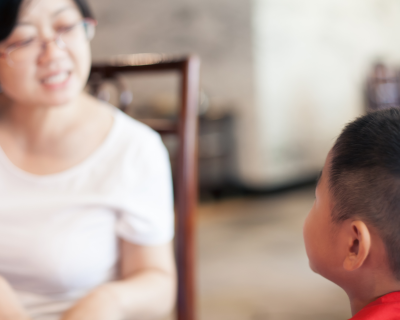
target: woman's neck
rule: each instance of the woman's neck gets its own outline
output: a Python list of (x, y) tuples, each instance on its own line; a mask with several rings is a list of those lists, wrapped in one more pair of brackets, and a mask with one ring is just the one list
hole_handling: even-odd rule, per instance
[(89, 100), (83, 93), (74, 100), (67, 104), (56, 106), (36, 106), (13, 103), (4, 109), (0, 120), (3, 124), (9, 130), (21, 138), (29, 140), (33, 142), (43, 139), (52, 138), (62, 135), (67, 130), (75, 125), (84, 111), (85, 100)]
[(35, 174), (44, 175), (63, 171), (81, 162), (89, 156), (101, 145), (111, 129), (114, 120), (112, 109), (86, 94), (82, 94), (76, 102), (67, 105), (51, 107), (36, 107), (13, 104), (5, 108), (0, 116), (0, 146), (13, 164), (23, 170)]

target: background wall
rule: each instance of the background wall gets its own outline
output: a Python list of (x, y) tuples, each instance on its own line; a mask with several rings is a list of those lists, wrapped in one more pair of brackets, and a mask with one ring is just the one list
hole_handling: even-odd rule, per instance
[(236, 115), (237, 175), (241, 182), (255, 188), (273, 187), (292, 183), (313, 177), (321, 168), (326, 154), (345, 123), (363, 112), (363, 82), (372, 63), (378, 58), (391, 63), (400, 63), (400, 2), (392, 0), (208, 0), (90, 0), (99, 22), (96, 38), (93, 42), (93, 53), (96, 60), (122, 53), (160, 52), (165, 53), (198, 53), (202, 60), (202, 87), (210, 100), (210, 110), (216, 114), (229, 110)]
[(100, 60), (115, 54), (128, 53), (145, 53), (149, 52), (179, 54), (186, 53), (196, 53), (202, 58), (202, 88), (209, 98), (211, 111), (216, 114), (228, 111), (234, 113), (237, 119), (235, 139), (237, 144), (238, 170), (237, 174), (241, 179), (246, 180), (248, 168), (257, 166), (252, 162), (258, 159), (257, 150), (258, 145), (255, 141), (255, 106), (253, 98), (253, 72), (251, 6), (251, 0), (148, 0), (144, 1), (136, 0), (91, 0), (91, 4), (99, 23), (96, 36), (92, 44), (94, 60)]
[(259, 150), (263, 165), (256, 169), (253, 182), (257, 184), (280, 184), (309, 176), (320, 168), (328, 151), (344, 124), (363, 112), (363, 89), (365, 78), (372, 63), (378, 59), (394, 64), (400, 64), (400, 2), (392, 0), (301, 0), (254, 0), (253, 14), (256, 82), (256, 98), (258, 126), (261, 130)]

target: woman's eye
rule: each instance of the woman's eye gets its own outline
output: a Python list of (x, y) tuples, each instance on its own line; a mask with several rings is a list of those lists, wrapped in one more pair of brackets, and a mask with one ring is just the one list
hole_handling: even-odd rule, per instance
[(68, 32), (74, 29), (77, 24), (78, 23), (73, 23), (71, 24), (63, 25), (56, 28), (57, 31), (63, 33)]
[(35, 38), (33, 37), (29, 38), (28, 38), (17, 40), (13, 42), (9, 45), (9, 48), (15, 48), (27, 46), (34, 42), (35, 40)]

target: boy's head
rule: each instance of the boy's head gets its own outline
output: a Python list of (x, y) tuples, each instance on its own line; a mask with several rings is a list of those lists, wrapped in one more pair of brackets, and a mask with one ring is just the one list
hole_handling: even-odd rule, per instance
[(351, 284), (353, 278), (359, 276), (372, 278), (367, 274), (373, 270), (389, 274), (395, 280), (400, 281), (400, 110), (388, 109), (363, 116), (346, 126), (328, 155), (316, 192), (316, 201), (306, 220), (304, 227), (304, 237), (311, 268), (322, 275), (343, 287)]

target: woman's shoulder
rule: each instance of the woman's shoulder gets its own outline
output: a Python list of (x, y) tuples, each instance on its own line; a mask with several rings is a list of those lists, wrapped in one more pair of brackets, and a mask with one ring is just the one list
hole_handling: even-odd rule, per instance
[[(111, 181), (118, 181), (118, 188), (129, 185), (146, 184), (154, 180), (158, 183), (170, 183), (170, 165), (169, 154), (159, 134), (148, 126), (133, 118), (119, 110), (115, 109), (114, 119), (113, 136), (108, 142), (108, 146), (107, 151), (103, 153), (103, 157), (100, 162), (102, 167), (108, 176), (119, 177), (115, 179)], [(111, 171), (114, 174), (110, 175)]]
[(137, 134), (142, 135), (143, 138), (157, 139), (159, 138), (159, 134), (147, 125), (133, 118), (115, 107), (115, 120), (124, 132), (128, 134), (132, 134), (136, 135)]
[(139, 151), (142, 154), (157, 154), (165, 152), (165, 147), (159, 134), (147, 125), (131, 117), (118, 109), (115, 109), (114, 121), (115, 121), (114, 125), (117, 132), (115, 136), (116, 140), (114, 146), (118, 145), (120, 150), (126, 153), (133, 153), (137, 155)]

